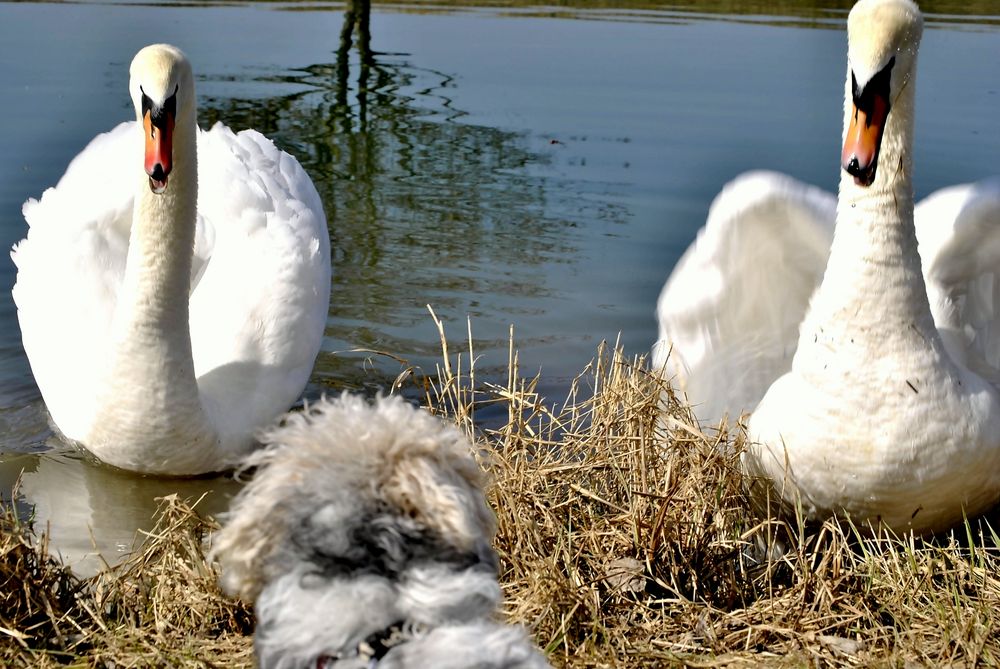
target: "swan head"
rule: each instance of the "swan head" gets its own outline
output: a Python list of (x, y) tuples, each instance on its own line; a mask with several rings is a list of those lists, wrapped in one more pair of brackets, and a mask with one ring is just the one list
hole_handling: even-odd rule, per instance
[(145, 154), (144, 167), (148, 176), (151, 190), (158, 194), (166, 190), (168, 177), (173, 167), (174, 159), (173, 141), (175, 126), (179, 119), (182, 123), (194, 122), (195, 110), (193, 75), (189, 61), (177, 47), (164, 44), (156, 44), (144, 48), (137, 53), (130, 66), (130, 92), (139, 122), (143, 127), (145, 139)]
[(923, 21), (920, 11), (911, 0), (860, 0), (851, 10), (848, 20), (848, 58), (849, 68), (847, 109), (848, 113), (842, 157), (842, 168), (853, 177), (856, 184), (866, 187), (874, 182), (883, 135), (891, 111), (903, 90), (911, 84), (915, 73), (917, 53), (922, 31)]

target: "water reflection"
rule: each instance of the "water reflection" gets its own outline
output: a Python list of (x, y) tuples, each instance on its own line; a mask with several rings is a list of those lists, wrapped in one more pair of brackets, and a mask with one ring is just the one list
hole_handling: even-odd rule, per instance
[[(207, 98), (201, 107), (205, 123), (221, 120), (234, 127), (255, 127), (297, 156), (311, 174), (323, 200), (331, 226), (334, 271), (332, 301), (325, 350), (317, 364), (313, 390), (388, 387), (400, 371), (401, 363), (366, 351), (388, 351), (425, 370), (433, 370), (439, 352), (426, 306), (430, 304), (447, 320), (454, 319), (452, 333), (462, 341), (465, 315), (504, 313), (511, 323), (547, 293), (545, 264), (563, 262), (574, 255), (575, 233), (569, 219), (550, 216), (544, 179), (526, 174), (526, 165), (544, 163), (546, 157), (529, 151), (523, 135), (482, 126), (442, 122), (461, 117), (448, 96), (453, 83), (449, 75), (412, 66), (403, 55), (372, 52), (365, 3), (360, 1), (347, 7), (334, 62), (310, 65), (279, 81), (295, 89), (290, 95), (265, 98)], [(493, 349), (503, 346), (505, 331), (481, 333), (476, 348)]]
[(206, 479), (162, 479), (138, 476), (93, 462), (79, 452), (58, 446), (53, 450), (40, 454), (0, 454), (0, 487), (15, 490), (17, 507), (23, 517), (31, 518), (35, 527), (49, 532), (51, 551), (59, 556), (79, 574), (85, 576), (97, 572), (106, 562), (112, 564), (134, 548), (142, 538), (141, 532), (152, 527), (152, 517), (157, 506), (157, 498), (173, 494), (192, 501), (204, 496), (197, 508), (204, 513), (215, 514), (225, 510), (240, 485), (229, 477)]
[(370, 26), (370, 0), (348, 0), (348, 4), (344, 17), (337, 54), (338, 70), (338, 90), (341, 95), (341, 102), (346, 107), (347, 80), (349, 73), (349, 55), (355, 30), (358, 37), (358, 54), (360, 61), (360, 68), (358, 93), (361, 118), (364, 123), (366, 100), (365, 95), (369, 70), (374, 61), (370, 45), (371, 41)]

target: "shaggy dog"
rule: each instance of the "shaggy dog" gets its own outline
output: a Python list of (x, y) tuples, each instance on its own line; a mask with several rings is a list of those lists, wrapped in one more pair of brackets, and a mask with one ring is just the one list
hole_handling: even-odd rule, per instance
[(254, 478), (235, 499), (211, 550), (221, 563), (223, 588), (256, 604), (255, 648), (262, 668), (397, 669), (540, 669), (549, 666), (520, 628), (501, 625), (491, 619), (501, 596), (496, 577), (497, 559), (491, 545), (496, 523), (481, 490), (481, 473), (471, 454), (470, 444), (456, 428), (394, 397), (380, 398), (373, 403), (346, 394), (335, 401), (321, 400), (302, 413), (286, 415), (281, 425), (263, 436), (268, 447), (249, 457), (245, 466), (258, 468)]

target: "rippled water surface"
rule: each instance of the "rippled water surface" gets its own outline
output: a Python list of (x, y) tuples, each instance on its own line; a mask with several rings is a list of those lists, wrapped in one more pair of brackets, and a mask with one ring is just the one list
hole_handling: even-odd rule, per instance
[[(432, 374), (439, 355), (438, 334), (425, 306), (432, 305), (456, 347), (463, 346), (470, 318), (481, 380), (504, 378), (509, 327), (514, 326), (523, 371), (542, 370), (542, 392), (557, 399), (603, 340), (618, 340), (632, 354), (647, 351), (655, 335), (654, 304), (663, 281), (704, 220), (708, 204), (726, 180), (751, 167), (777, 169), (832, 190), (837, 180), (845, 57), (845, 2), (780, 4), (738, 15), (723, 1), (674, 10), (647, 3), (610, 9), (553, 6), (375, 5), (371, 17), (371, 62), (363, 64), (356, 48), (339, 50), (344, 6), (327, 3), (42, 4), (0, 2), (0, 244), (7, 248), (26, 233), (19, 205), (56, 182), (70, 159), (96, 134), (131, 116), (126, 69), (137, 48), (161, 40), (181, 45), (195, 66), (203, 126), (220, 119), (235, 128), (256, 127), (299, 158), (314, 179), (330, 219), (335, 277), (326, 340), (307, 393), (386, 388), (403, 369)], [(52, 528), (55, 548), (74, 561), (98, 548), (110, 559), (128, 547), (137, 528), (147, 525), (155, 497), (173, 492), (192, 497), (210, 489), (206, 510), (221, 510), (236, 486), (225, 479), (174, 481), (137, 477), (91, 463), (53, 438), (23, 352), (10, 294), (15, 268), (0, 261), (0, 495), (7, 499), (19, 475), (18, 505)], [(1000, 171), (1000, 19), (980, 7), (944, 2), (931, 5), (920, 61), (916, 164), (917, 194)]]

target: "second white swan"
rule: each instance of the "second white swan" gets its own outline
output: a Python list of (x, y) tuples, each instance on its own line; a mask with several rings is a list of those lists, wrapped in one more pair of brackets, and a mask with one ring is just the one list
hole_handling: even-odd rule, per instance
[(1000, 309), (992, 303), (993, 270), (1000, 262), (996, 233), (988, 226), (991, 186), (987, 183), (949, 199), (952, 220), (931, 220), (944, 209), (931, 198), (915, 226), (911, 175), (916, 58), (923, 25), (918, 8), (908, 0), (860, 0), (849, 15), (843, 161), (835, 231), (831, 229), (833, 198), (784, 177), (759, 173), (739, 179), (732, 187), (714, 205), (706, 229), (672, 274), (659, 300), (660, 338), (654, 360), (705, 401), (711, 418), (752, 408), (748, 431), (752, 445), (744, 460), (749, 472), (770, 478), (780, 497), (815, 518), (837, 513), (902, 531), (933, 532), (996, 504), (1000, 495), (1000, 400), (994, 327)]

